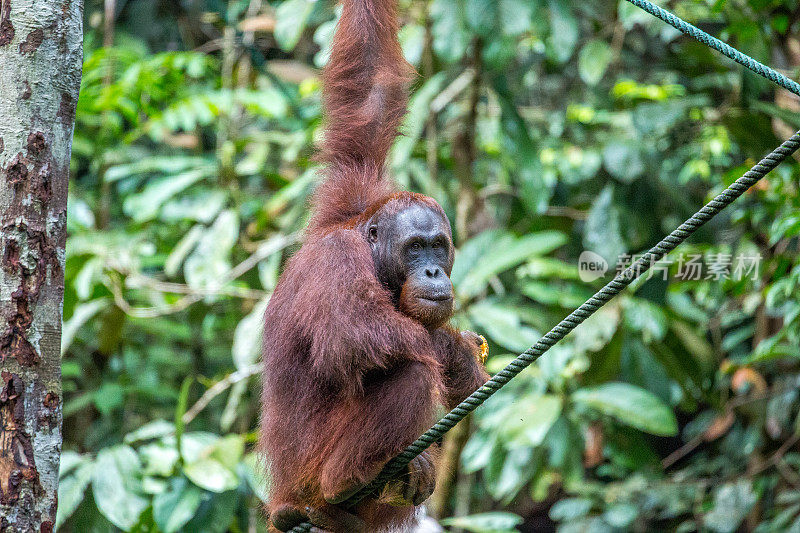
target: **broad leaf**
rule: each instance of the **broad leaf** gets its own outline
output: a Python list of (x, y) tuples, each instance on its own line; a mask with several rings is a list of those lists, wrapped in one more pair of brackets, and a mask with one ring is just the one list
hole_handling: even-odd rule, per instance
[(153, 517), (160, 530), (166, 533), (174, 533), (183, 527), (195, 514), (200, 505), (203, 494), (201, 489), (180, 477), (172, 480), (168, 490), (154, 497), (153, 502)]
[(269, 479), (267, 476), (267, 470), (262, 457), (255, 453), (248, 453), (244, 458), (239, 468), (245, 478), (256, 496), (264, 502), (266, 502), (268, 497)]
[(151, 179), (141, 193), (127, 197), (123, 205), (124, 212), (136, 221), (141, 222), (154, 218), (161, 207), (165, 202), (195, 183), (213, 174), (214, 168), (210, 166), (194, 169), (172, 176)]
[(737, 482), (722, 485), (714, 493), (714, 508), (704, 516), (703, 523), (712, 531), (719, 533), (731, 533), (737, 530), (742, 522), (758, 499), (751, 486), (750, 481), (743, 479)]
[(316, 3), (316, 0), (286, 0), (279, 5), (276, 11), (276, 22), (274, 32), (275, 39), (282, 49), (288, 51), (292, 50), (297, 44), (306, 26), (309, 17)]
[(84, 498), (85, 491), (91, 481), (94, 470), (94, 463), (88, 458), (79, 456), (73, 453), (72, 456), (76, 456), (78, 464), (68, 460), (66, 454), (62, 459), (61, 473), (58, 488), (58, 507), (56, 519), (56, 530), (66, 521), (77, 508)]
[(239, 486), (239, 480), (237, 475), (231, 470), (216, 459), (209, 457), (205, 457), (185, 465), (183, 470), (185, 475), (196, 485), (212, 492), (219, 493), (234, 489)]
[(593, 202), (584, 230), (583, 243), (587, 250), (597, 253), (605, 259), (610, 269), (614, 269), (625, 251), (625, 244), (622, 237), (619, 214), (613, 203), (613, 188), (608, 185)]
[(547, 53), (553, 60), (559, 63), (564, 63), (572, 57), (579, 35), (579, 22), (571, 10), (570, 4), (555, 0), (548, 0), (548, 12), (550, 16), (550, 35), (547, 44)]
[(464, 0), (433, 0), (430, 7), (430, 15), (432, 20), (433, 48), (437, 55), (447, 62), (452, 62), (461, 58), (466, 51), (469, 43), (470, 36), (466, 28), (464, 17)]
[(563, 405), (562, 399), (558, 396), (546, 394), (541, 396), (528, 395), (513, 405), (512, 416), (505, 420), (499, 430), (505, 441), (512, 441), (516, 446), (535, 447), (542, 443), (549, 430), (561, 414)]
[(512, 513), (502, 512), (488, 512), (461, 517), (449, 518), (439, 521), (443, 525), (463, 529), (473, 533), (512, 533), (517, 531), (516, 526), (522, 524), (523, 520), (521, 517)]
[(624, 183), (630, 183), (643, 174), (645, 170), (645, 165), (642, 157), (640, 145), (633, 142), (613, 142), (606, 145), (603, 150), (603, 162), (608, 172)]
[(555, 503), (550, 510), (549, 514), (551, 519), (558, 521), (570, 521), (578, 519), (587, 515), (592, 507), (592, 500), (585, 498), (565, 498)]
[(582, 47), (579, 57), (579, 73), (584, 82), (590, 85), (595, 85), (600, 81), (605, 73), (607, 68), (613, 57), (613, 52), (610, 47), (606, 42), (598, 40), (592, 40)]
[(121, 529), (128, 530), (138, 521), (140, 515), (148, 507), (148, 501), (141, 495), (141, 465), (135, 451), (126, 444), (100, 450), (96, 460), (92, 480), (93, 495), (98, 509), (108, 520)]
[(616, 419), (623, 423), (635, 428), (655, 435), (670, 436), (677, 434), (677, 421), (671, 409), (650, 392), (629, 384), (613, 382), (594, 387), (584, 388), (573, 393), (571, 398), (574, 403), (592, 408)]
[(212, 225), (201, 236), (194, 251), (186, 260), (184, 264), (184, 273), (189, 286), (195, 288), (217, 288), (222, 278), (230, 269), (230, 252), (237, 240), (239, 229), (239, 220), (236, 213), (231, 210), (226, 210), (221, 213)]
[[(459, 256), (460, 265), (459, 270), (454, 272), (454, 283), (460, 295), (473, 298), (483, 291), (491, 278), (518, 265), (532, 257), (545, 255), (563, 245), (567, 240), (565, 235), (556, 231), (543, 231), (536, 233), (532, 233), (519, 238), (505, 232), (488, 232), (473, 239), (464, 245), (464, 257)], [(477, 253), (470, 248), (479, 248), (481, 252)], [(471, 265), (468, 261), (474, 261)]]
[(485, 300), (469, 307), (468, 314), (471, 320), (494, 341), (513, 352), (522, 352), (528, 348), (537, 341), (540, 335), (532, 328), (522, 325), (519, 315), (514, 307), (505, 305), (489, 300)]

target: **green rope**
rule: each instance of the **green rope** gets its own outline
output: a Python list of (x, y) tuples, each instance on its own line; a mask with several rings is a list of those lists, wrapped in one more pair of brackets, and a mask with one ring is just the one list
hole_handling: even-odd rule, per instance
[(720, 52), (726, 56), (756, 73), (772, 81), (793, 93), (800, 96), (800, 84), (790, 79), (784, 75), (761, 63), (682, 19), (647, 0), (626, 0), (629, 2), (674, 27), (683, 33)]
[[(655, 263), (675, 248), (793, 153), (800, 147), (800, 131), (773, 151), (625, 270), (608, 283), (587, 301), (556, 325), (534, 345), (515, 359), (446, 415), (402, 452), (387, 463), (375, 479), (340, 505), (350, 509), (364, 499), (379, 492), (387, 482), (397, 477), (412, 460), (423, 452), (513, 378), (645, 272)], [(767, 79), (800, 96), (800, 84), (732, 47), (647, 0), (626, 0), (629, 2)], [(292, 528), (291, 533), (308, 533), (315, 529), (311, 523), (304, 522)]]
[[(518, 374), (645, 272), (654, 264), (675, 248), (787, 158), (800, 148), (800, 131), (783, 143), (646, 253), (642, 257), (619, 274), (578, 308), (560, 322), (541, 338), (528, 350), (521, 354), (451, 411), (397, 456), (388, 462), (375, 479), (341, 505), (350, 508), (362, 500), (380, 491), (386, 483), (401, 473), (411, 460), (423, 452)], [(293, 528), (291, 533), (307, 533), (312, 531), (312, 524), (305, 522)]]

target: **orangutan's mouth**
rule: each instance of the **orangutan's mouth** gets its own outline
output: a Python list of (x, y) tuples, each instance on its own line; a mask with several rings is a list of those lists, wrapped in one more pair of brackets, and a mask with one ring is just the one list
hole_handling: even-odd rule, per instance
[(440, 302), (445, 302), (449, 301), (453, 299), (451, 295), (444, 294), (442, 295), (430, 295), (422, 297), (422, 296), (417, 299), (421, 300), (439, 303)]

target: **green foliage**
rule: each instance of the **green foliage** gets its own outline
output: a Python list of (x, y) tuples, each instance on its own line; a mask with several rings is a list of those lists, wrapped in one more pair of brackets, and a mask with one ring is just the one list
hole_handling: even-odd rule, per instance
[[(266, 531), (259, 508), (267, 486), (254, 448), (258, 418), (258, 361), (262, 312), (307, 219), (307, 200), (317, 179), (312, 155), (321, 122), (319, 67), (325, 63), (338, 11), (329, 3), (303, 0), (178, 3), (136, 0), (118, 4), (113, 47), (103, 48), (102, 3), (88, 1), (86, 50), (71, 169), (64, 316), (65, 451), (62, 460), (58, 524), (62, 531)], [(623, 1), (578, 3), (561, 0), (401, 0), (403, 50), (421, 74), (411, 97), (408, 117), (389, 161), (399, 184), (436, 197), (452, 220), (458, 255), (452, 276), (457, 295), (455, 325), (485, 334), (490, 344), (489, 370), (496, 372), (600, 287), (623, 257), (643, 251), (800, 126), (800, 108), (780, 91)], [(477, 410), (460, 460), (459, 488), (447, 499), (443, 526), (474, 532), (505, 532), (550, 521), (561, 531), (735, 531), (745, 524), (761, 533), (800, 529), (800, 418), (800, 171), (789, 161), (674, 254), (668, 269), (630, 287)], [(796, 77), (797, 1), (679, 2), (670, 8), (764, 62), (782, 57), (779, 68)], [(759, 256), (758, 270), (738, 277), (706, 275), (719, 254)], [(610, 263), (605, 278), (587, 283), (579, 276), (578, 257), (588, 249)], [(699, 279), (680, 279), (681, 261), (692, 254), (706, 267)]]
[(677, 432), (677, 422), (671, 410), (654, 395), (637, 387), (628, 384), (611, 382), (594, 387), (580, 389), (572, 395), (572, 401), (579, 406), (589, 407), (614, 418), (625, 424), (645, 432), (662, 436), (674, 436)]
[[(124, 443), (101, 449), (96, 457), (66, 451), (62, 460), (58, 525), (63, 524), (78, 508), (90, 484), (92, 499), (99, 513), (113, 525), (123, 530), (154, 529), (165, 532), (190, 531), (224, 532), (237, 523), (236, 512), (245, 512), (252, 497), (263, 493), (265, 482), (253, 454), (245, 455), (244, 436), (230, 434), (222, 437), (208, 432), (188, 432), (178, 437), (175, 426), (163, 420), (155, 420), (125, 436)], [(150, 508), (152, 513), (143, 513)]]
[(457, 527), (473, 533), (504, 533), (516, 531), (516, 526), (522, 523), (522, 518), (511, 513), (497, 512), (489, 512), (479, 514), (454, 518), (445, 519), (441, 521), (442, 525)]

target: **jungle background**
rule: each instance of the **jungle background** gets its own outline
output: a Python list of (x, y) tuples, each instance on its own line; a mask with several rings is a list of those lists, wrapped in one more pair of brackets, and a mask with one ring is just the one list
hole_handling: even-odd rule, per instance
[[(87, 0), (84, 68), (71, 167), (63, 351), (65, 449), (62, 460), (58, 528), (78, 532), (265, 532), (260, 502), (265, 483), (253, 451), (259, 415), (259, 342), (262, 314), (283, 264), (298, 245), (316, 178), (312, 152), (321, 132), (320, 76), (338, 12), (329, 0)], [(497, 371), (612, 277), (618, 258), (645, 250), (800, 127), (800, 101), (624, 1), (516, 0), (401, 0), (403, 50), (418, 72), (404, 129), (391, 154), (390, 166), (399, 185), (436, 197), (451, 218), (458, 253), (452, 277), (457, 291), (456, 325), (484, 334), (490, 342), (489, 370)], [(800, 165), (790, 159), (673, 254), (667, 276), (654, 276), (622, 294), (484, 405), (444, 443), (446, 467), (428, 509), (448, 530), (487, 533), (519, 531), (800, 531)], [(800, 3), (796, 0), (675, 0), (661, 5), (795, 79), (800, 73)], [(721, 257), (747, 254), (761, 258), (755, 276), (706, 275), (691, 280), (680, 277), (680, 254), (695, 254), (706, 268)], [(591, 249), (611, 265), (605, 277), (588, 283), (579, 278), (578, 256)]]

